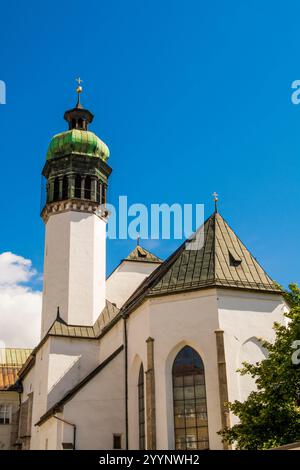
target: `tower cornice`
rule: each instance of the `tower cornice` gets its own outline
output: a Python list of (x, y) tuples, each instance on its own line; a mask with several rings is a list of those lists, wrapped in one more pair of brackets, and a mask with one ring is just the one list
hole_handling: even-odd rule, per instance
[(41, 217), (46, 224), (51, 215), (72, 211), (79, 212), (93, 213), (94, 214), (106, 222), (109, 216), (109, 212), (107, 208), (103, 205), (99, 205), (99, 203), (87, 200), (84, 200), (76, 198), (71, 198), (73, 199), (69, 199), (46, 204), (41, 213)]

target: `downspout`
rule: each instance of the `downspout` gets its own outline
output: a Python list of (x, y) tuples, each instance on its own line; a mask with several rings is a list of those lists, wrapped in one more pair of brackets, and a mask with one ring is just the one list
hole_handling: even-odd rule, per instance
[(73, 427), (73, 450), (76, 450), (76, 432), (77, 428), (75, 424), (67, 421), (63, 419), (58, 417), (55, 415), (53, 415), (53, 419), (54, 418), (60, 421)]
[(128, 346), (127, 325), (127, 315), (123, 313), (124, 327), (124, 333), (125, 363), (125, 429), (126, 441), (125, 446), (126, 450), (128, 450), (129, 444), (129, 437), (128, 432), (129, 434), (128, 417)]
[(19, 405), (18, 410), (18, 428), (17, 437), (16, 441), (14, 445), (20, 449), (21, 451), (22, 449), (22, 442), (19, 436), (20, 436), (21, 415), (21, 408), (22, 400), (23, 386), (20, 391), (19, 389), (18, 392)]

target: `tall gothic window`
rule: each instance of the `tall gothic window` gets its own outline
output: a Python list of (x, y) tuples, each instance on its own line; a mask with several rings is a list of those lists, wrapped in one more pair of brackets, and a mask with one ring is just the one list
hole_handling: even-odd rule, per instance
[(207, 405), (206, 400), (205, 377), (203, 361), (197, 352), (189, 346), (185, 346), (177, 355), (172, 368), (173, 386), (174, 427), (175, 437), (175, 447), (177, 450), (200, 449), (204, 450), (209, 448), (208, 433)]
[(138, 382), (138, 406), (139, 428), (139, 449), (141, 450), (145, 450), (145, 410), (144, 389), (144, 373), (143, 364), (141, 364), (139, 373)]

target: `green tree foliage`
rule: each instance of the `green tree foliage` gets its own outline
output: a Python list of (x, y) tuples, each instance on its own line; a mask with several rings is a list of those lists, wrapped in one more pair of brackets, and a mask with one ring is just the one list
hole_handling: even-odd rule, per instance
[(237, 449), (250, 450), (259, 450), (271, 448), (290, 443), (300, 440), (300, 290), (296, 284), (291, 284), (288, 292), (284, 293), (285, 298), (290, 307), (290, 312), (286, 314), (287, 320), (286, 325), (274, 323), (275, 337), (274, 344), (263, 340), (261, 345), (269, 351), (268, 358), (256, 364), (243, 363), (243, 368), (238, 372), (242, 375), (249, 374), (255, 379), (257, 390), (250, 393), (246, 401), (242, 402), (237, 401), (228, 404), (228, 410), (239, 418), (239, 423), (230, 428), (225, 428), (219, 432), (225, 442), (235, 445)]

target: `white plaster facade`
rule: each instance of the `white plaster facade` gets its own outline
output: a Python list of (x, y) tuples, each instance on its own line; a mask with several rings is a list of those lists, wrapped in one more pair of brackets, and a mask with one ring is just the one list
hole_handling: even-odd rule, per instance
[(16, 415), (19, 409), (19, 393), (15, 391), (0, 391), (0, 404), (6, 406), (9, 411), (10, 416), (9, 417), (10, 422), (7, 424), (0, 424), (0, 450), (9, 450), (13, 448), (13, 439), (16, 439), (17, 435), (17, 425)]
[(136, 390), (138, 373), (136, 365), (136, 355), (142, 361), (146, 370), (146, 340), (149, 336), (154, 338), (154, 350), (156, 397), (157, 443), (157, 449), (174, 449), (174, 431), (172, 377), (172, 366), (176, 355), (184, 345), (188, 345), (194, 348), (200, 355), (204, 363), (205, 369), (210, 445), (213, 450), (222, 448), (220, 439), (215, 432), (221, 428), (219, 399), (215, 331), (218, 327), (218, 313), (215, 292), (211, 290), (194, 293), (168, 296), (152, 299), (146, 303), (131, 315), (129, 322), (128, 333), (129, 353), (130, 381), (129, 410), (131, 434), (129, 436), (130, 448), (138, 449)]
[(248, 395), (255, 387), (253, 380), (247, 376), (241, 376), (236, 372), (242, 365), (244, 361), (254, 363), (263, 359), (267, 356), (267, 352), (260, 346), (260, 339), (271, 341), (274, 339), (274, 333), (273, 326), (274, 322), (286, 322), (284, 314), (288, 309), (287, 305), (280, 296), (272, 294), (264, 294), (249, 292), (223, 290), (218, 292), (219, 326), (224, 332), (225, 351), (227, 367), (228, 387), (228, 396), (230, 401), (246, 399)]
[[(193, 347), (200, 355), (204, 363), (209, 427), (209, 441), (211, 449), (222, 449), (223, 445), (217, 433), (221, 428), (221, 419), (215, 330), (223, 329), (224, 334), (229, 400), (244, 399), (253, 387), (253, 383), (241, 384), (241, 377), (235, 372), (243, 360), (260, 360), (260, 350), (256, 353), (251, 348), (244, 348), (247, 342), (262, 337), (272, 341), (274, 321), (283, 321), (283, 312), (286, 307), (280, 296), (220, 289), (205, 289), (199, 291), (153, 298), (146, 301), (130, 315), (127, 321), (128, 349), (128, 443), (130, 449), (139, 449), (138, 435), (137, 381), (141, 362), (147, 371), (147, 356), (146, 339), (152, 337), (154, 341), (157, 449), (174, 449), (174, 430), (172, 376), (172, 365), (177, 353), (186, 345)], [(74, 428), (60, 419), (76, 425), (76, 449), (111, 449), (113, 445), (113, 434), (121, 434), (123, 449), (125, 445), (125, 375), (124, 368), (125, 356), (124, 350), (72, 397), (54, 417), (50, 417), (40, 427), (35, 425), (46, 411), (117, 349), (124, 344), (124, 322), (121, 318), (100, 340), (90, 340), (63, 338), (49, 338), (37, 354), (34, 367), (24, 379), (24, 397), (34, 388), (38, 396), (34, 401), (31, 444), (31, 449), (62, 449), (62, 442), (72, 442)]]
[(135, 291), (144, 280), (146, 278), (158, 267), (160, 263), (145, 263), (138, 261), (131, 261), (123, 260), (115, 270), (108, 278), (106, 282), (106, 297), (111, 303), (115, 303), (120, 309), (128, 299)]

